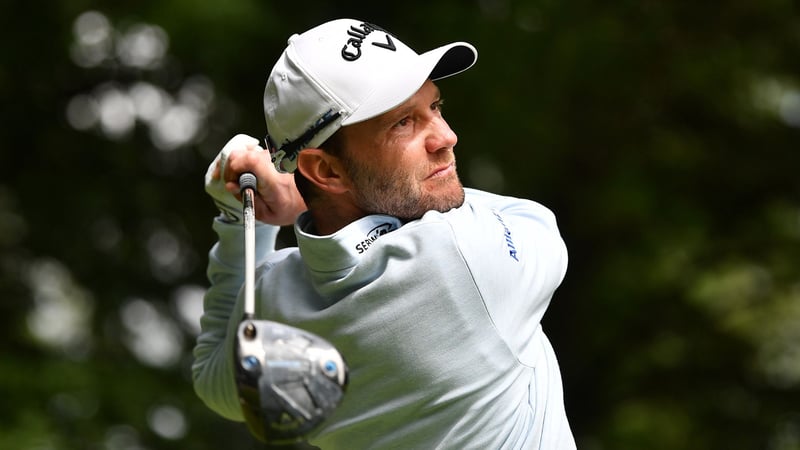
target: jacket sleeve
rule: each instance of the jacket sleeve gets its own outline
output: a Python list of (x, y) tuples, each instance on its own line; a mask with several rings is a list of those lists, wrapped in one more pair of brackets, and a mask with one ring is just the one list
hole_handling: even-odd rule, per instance
[[(200, 399), (211, 409), (226, 418), (239, 421), (243, 420), (235, 385), (233, 369), (233, 349), (236, 330), (243, 313), (243, 302), (239, 294), (244, 282), (244, 232), (241, 224), (230, 224), (215, 218), (213, 228), (218, 236), (218, 242), (210, 249), (207, 276), (211, 284), (204, 297), (204, 312), (201, 318), (201, 330), (193, 350), (194, 358), (192, 373), (194, 388)], [(255, 229), (257, 246), (256, 255), (256, 266), (262, 265), (275, 250), (275, 244), (279, 227), (257, 222)]]
[(471, 207), (469, 220), (460, 221), (460, 247), (496, 329), (517, 355), (521, 362), (533, 365), (538, 358), (539, 349), (529, 343), (541, 329), (540, 323), (555, 291), (565, 276), (568, 259), (566, 247), (558, 229), (555, 216), (547, 207), (533, 201), (497, 195), (474, 190), (467, 190)]

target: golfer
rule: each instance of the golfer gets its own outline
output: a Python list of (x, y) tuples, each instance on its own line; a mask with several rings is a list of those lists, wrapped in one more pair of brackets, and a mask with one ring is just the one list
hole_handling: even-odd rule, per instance
[[(264, 149), (255, 138), (238, 134), (225, 145), (206, 173), (206, 189), (222, 212), (212, 223), (219, 239), (209, 254), (208, 274), (211, 284), (205, 298), (202, 330), (194, 351), (193, 379), (197, 394), (212, 410), (229, 419), (243, 421), (233, 373), (233, 339), (242, 316), (243, 234), (237, 179), (245, 171), (257, 176), (256, 215), (257, 254), (256, 317), (289, 324), (325, 337), (343, 354), (350, 369), (347, 392), (338, 408), (309, 437), (309, 442), (323, 449), (575, 449), (575, 444), (565, 412), (561, 376), (556, 357), (540, 323), (567, 268), (567, 252), (552, 212), (536, 202), (464, 188), (457, 175), (455, 152), (457, 136), (442, 116), (442, 95), (436, 81), (468, 69), (476, 62), (477, 51), (467, 43), (452, 43), (420, 55), (382, 28), (360, 20), (340, 19), (291, 37), (269, 76), (263, 98), (268, 133)], [(293, 225), (298, 247), (275, 250), (276, 236), (281, 225)]]

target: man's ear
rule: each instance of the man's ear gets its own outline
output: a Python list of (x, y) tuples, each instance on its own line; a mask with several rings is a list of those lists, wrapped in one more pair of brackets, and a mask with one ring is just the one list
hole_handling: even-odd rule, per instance
[(319, 188), (326, 192), (337, 194), (348, 191), (349, 182), (342, 165), (339, 159), (320, 149), (314, 148), (309, 148), (299, 151), (297, 159), (297, 168), (302, 174), (306, 178)]

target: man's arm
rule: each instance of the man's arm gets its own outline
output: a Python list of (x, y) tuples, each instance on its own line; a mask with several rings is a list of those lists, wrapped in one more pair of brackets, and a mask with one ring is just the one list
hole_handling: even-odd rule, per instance
[(244, 235), (241, 198), (239, 194), (238, 178), (241, 173), (252, 172), (258, 179), (256, 202), (256, 266), (262, 266), (275, 251), (275, 243), (280, 225), (290, 224), (306, 207), (296, 188), (292, 175), (278, 173), (270, 162), (269, 153), (262, 149), (255, 138), (240, 134), (230, 140), (210, 165), (206, 174), (205, 185), (206, 191), (220, 208), (221, 215), (214, 219), (213, 228), (219, 239), (210, 252), (207, 275), (211, 285), (204, 298), (204, 313), (201, 319), (201, 331), (194, 349), (193, 380), (196, 393), (210, 408), (228, 419), (243, 420), (233, 377), (233, 345), (238, 324), (242, 317), (243, 307), (239, 294), (244, 280)]
[[(243, 313), (243, 305), (239, 295), (244, 279), (244, 271), (243, 227), (238, 224), (230, 224), (216, 218), (213, 227), (220, 239), (209, 252), (209, 261), (207, 275), (211, 285), (204, 298), (204, 313), (201, 319), (201, 332), (196, 342), (192, 372), (195, 391), (207, 406), (224, 417), (234, 420), (243, 420), (233, 376), (233, 347), (236, 329)], [(274, 250), (279, 227), (257, 223), (256, 228), (257, 251), (256, 264), (262, 266)]]

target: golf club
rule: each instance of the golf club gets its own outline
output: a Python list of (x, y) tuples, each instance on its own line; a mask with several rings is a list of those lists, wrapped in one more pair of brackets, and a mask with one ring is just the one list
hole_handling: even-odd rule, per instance
[(342, 400), (348, 379), (348, 370), (343, 358), (336, 348), (323, 338), (304, 330), (273, 321), (255, 319), (255, 220), (254, 199), (257, 183), (256, 177), (250, 173), (243, 173), (239, 179), (243, 205), (245, 237), (245, 271), (244, 314), (236, 334), (234, 364), (236, 387), (246, 423), (251, 433), (260, 440), (269, 444), (283, 444), (303, 441), (305, 436), (324, 421)]

